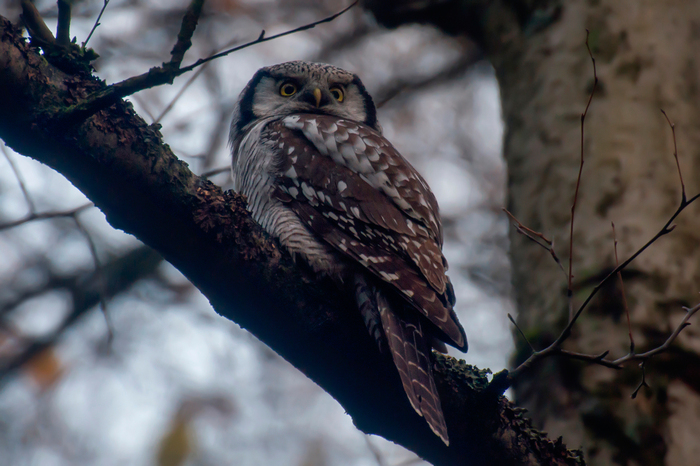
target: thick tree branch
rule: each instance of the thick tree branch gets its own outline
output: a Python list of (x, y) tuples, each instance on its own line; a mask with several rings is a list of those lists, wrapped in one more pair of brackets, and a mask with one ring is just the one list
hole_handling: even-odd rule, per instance
[(337, 399), (362, 431), (377, 434), (411, 449), (435, 465), (456, 465), (583, 464), (579, 455), (533, 429), (520, 410), (487, 385), (485, 373), (449, 357), (437, 356), (436, 377), (452, 444), (446, 448), (410, 406), (388, 356), (378, 352), (349, 296), (345, 299), (333, 284), (303, 271), (268, 238), (246, 212), (244, 199), (194, 175), (163, 143), (156, 127), (148, 125), (122, 100), (92, 116), (83, 123), (61, 132), (45, 120), (70, 104), (104, 88), (104, 84), (89, 75), (68, 75), (50, 65), (37, 51), (29, 47), (9, 21), (0, 17), (0, 137), (17, 152), (41, 161), (64, 175), (106, 214), (108, 221), (115, 227), (131, 233), (165, 257), (208, 297), (217, 312), (253, 333)]

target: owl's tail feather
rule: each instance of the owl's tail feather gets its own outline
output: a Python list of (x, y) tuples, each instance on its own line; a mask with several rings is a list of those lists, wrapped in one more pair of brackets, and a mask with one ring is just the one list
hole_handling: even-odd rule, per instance
[(429, 347), (417, 314), (409, 312), (405, 315), (399, 316), (392, 310), (386, 298), (381, 292), (377, 292), (376, 297), (383, 328), (387, 338), (394, 362), (397, 368), (405, 391), (411, 404), (417, 413), (423, 416), (434, 433), (442, 439), (445, 444), (449, 446), (449, 439), (439, 397), (432, 374)]
[(358, 307), (368, 331), (375, 340), (379, 347), (380, 351), (384, 351), (386, 345), (380, 315), (378, 310), (376, 297), (377, 293), (375, 288), (368, 283), (363, 274), (357, 273), (354, 278), (355, 282), (355, 296)]
[(407, 396), (412, 406), (418, 414), (424, 417), (433, 432), (449, 445), (447, 430), (438, 393), (432, 376), (430, 356), (430, 344), (423, 332), (418, 312), (406, 312), (399, 315), (393, 310), (385, 294), (367, 281), (361, 273), (355, 276), (355, 290), (358, 306), (369, 332), (376, 340), (382, 351), (387, 343)]

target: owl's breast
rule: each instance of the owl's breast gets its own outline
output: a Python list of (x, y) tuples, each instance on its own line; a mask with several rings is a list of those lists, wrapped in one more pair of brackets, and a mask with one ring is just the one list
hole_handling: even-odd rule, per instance
[(295, 258), (300, 257), (310, 265), (315, 272), (333, 276), (341, 275), (345, 263), (341, 256), (332, 248), (316, 236), (288, 206), (273, 195), (277, 185), (279, 162), (276, 157), (279, 141), (269, 135), (268, 124), (275, 120), (269, 119), (254, 125), (242, 139), (235, 156), (232, 174), (234, 190), (247, 197), (249, 210), (254, 220), (262, 226), (266, 232), (278, 240)]

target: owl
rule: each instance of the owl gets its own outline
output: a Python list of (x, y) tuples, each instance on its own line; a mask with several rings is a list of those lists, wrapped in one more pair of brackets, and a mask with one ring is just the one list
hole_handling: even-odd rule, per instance
[(445, 342), (466, 352), (466, 335), (453, 310), (454, 292), (446, 274), (447, 263), (442, 253), (443, 235), (437, 201), (424, 179), (383, 136), (373, 100), (357, 75), (331, 65), (294, 61), (259, 69), (242, 91), (235, 107), (230, 136), (234, 190), (246, 196), (252, 217), (298, 261), (303, 261), (317, 273), (329, 276), (354, 294), (358, 309), (370, 333), (384, 352), (388, 349), (410, 404), (444, 442), (449, 443), (443, 412), (432, 374), (431, 348), (445, 351)]

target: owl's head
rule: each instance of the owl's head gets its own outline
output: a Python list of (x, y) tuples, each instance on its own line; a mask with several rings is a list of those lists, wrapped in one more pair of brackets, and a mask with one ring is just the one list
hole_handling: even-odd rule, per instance
[(231, 138), (233, 142), (245, 133), (247, 125), (264, 118), (302, 113), (313, 113), (331, 115), (359, 122), (381, 132), (376, 116), (376, 109), (371, 97), (357, 75), (331, 65), (298, 61), (292, 61), (259, 69), (242, 92), (235, 108), (231, 131)]

